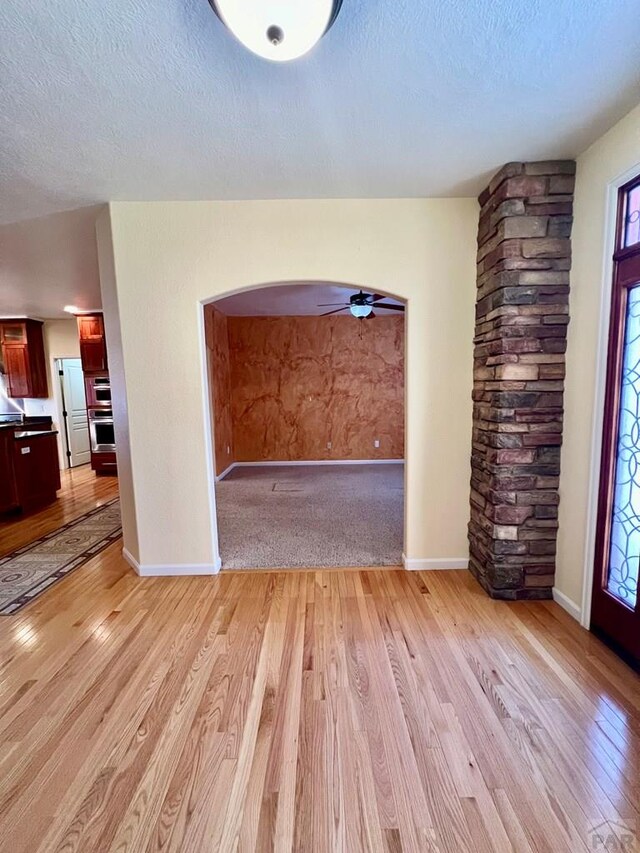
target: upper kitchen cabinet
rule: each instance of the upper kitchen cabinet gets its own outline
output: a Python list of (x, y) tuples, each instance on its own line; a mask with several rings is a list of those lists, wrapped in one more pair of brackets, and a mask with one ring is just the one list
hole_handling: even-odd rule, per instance
[(77, 315), (81, 360), (84, 374), (89, 374), (107, 371), (107, 357), (103, 318), (101, 313)]
[(29, 319), (0, 320), (0, 343), (4, 368), (6, 374), (8, 396), (16, 398), (48, 398), (48, 393), (46, 363), (43, 338), (43, 322)]

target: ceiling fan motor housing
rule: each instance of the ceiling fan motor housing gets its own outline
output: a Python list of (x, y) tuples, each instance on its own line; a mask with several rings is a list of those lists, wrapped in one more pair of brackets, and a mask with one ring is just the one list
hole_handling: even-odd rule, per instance
[(371, 295), (365, 294), (361, 291), (357, 294), (355, 294), (350, 297), (350, 303), (353, 305), (367, 305), (372, 304), (373, 300)]

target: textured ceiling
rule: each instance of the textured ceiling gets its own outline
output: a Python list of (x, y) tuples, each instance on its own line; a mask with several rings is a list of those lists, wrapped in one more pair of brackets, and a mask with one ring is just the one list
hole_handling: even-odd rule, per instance
[(38, 219), (0, 227), (0, 316), (31, 316), (41, 318), (55, 318), (67, 316), (63, 311), (64, 305), (74, 305), (83, 310), (101, 307), (101, 300), (95, 231), (95, 221), (99, 207), (89, 207), (84, 209), (52, 215)]
[(0, 11), (0, 222), (10, 222), (110, 200), (423, 196), (475, 194), (488, 174), (507, 160), (574, 156), (640, 99), (640, 17), (636, 0), (345, 0), (337, 22), (311, 55), (291, 64), (270, 64), (245, 51), (226, 31), (205, 0), (1, 0)]
[[(215, 301), (215, 307), (228, 316), (273, 316), (318, 315), (331, 311), (333, 307), (322, 307), (327, 303), (340, 303), (333, 306), (338, 309), (342, 303), (348, 302), (351, 295), (357, 293), (358, 289), (327, 283), (301, 283), (295, 284), (277, 285), (246, 291)], [(400, 312), (379, 309), (376, 313), (382, 316), (398, 314)], [(401, 301), (388, 297), (383, 301), (401, 306)]]

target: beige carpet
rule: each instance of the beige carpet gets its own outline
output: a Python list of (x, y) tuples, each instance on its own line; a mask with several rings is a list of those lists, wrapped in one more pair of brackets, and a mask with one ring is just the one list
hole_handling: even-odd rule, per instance
[(403, 463), (391, 464), (295, 466), (257, 466), (235, 468), (215, 486), (222, 568), (265, 568), (400, 565), (403, 545)]

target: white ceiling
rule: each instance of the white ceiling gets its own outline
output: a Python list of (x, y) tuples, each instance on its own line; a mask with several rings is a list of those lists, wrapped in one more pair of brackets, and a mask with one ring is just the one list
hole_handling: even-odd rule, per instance
[(245, 51), (226, 30), (204, 0), (4, 0), (0, 5), (0, 222), (11, 222), (110, 200), (426, 196), (476, 194), (487, 176), (507, 160), (574, 156), (640, 99), (640, 18), (637, 0), (346, 0), (332, 29), (309, 56), (289, 64), (268, 63)]
[(95, 231), (95, 221), (99, 207), (94, 206), (0, 227), (0, 316), (31, 316), (41, 318), (55, 318), (67, 316), (63, 311), (64, 305), (74, 305), (83, 310), (101, 307), (101, 300)]
[[(338, 303), (334, 307), (339, 308), (340, 304), (348, 303), (350, 295), (357, 293), (358, 289), (333, 284), (309, 283), (300, 283), (265, 287), (247, 291), (215, 301), (215, 307), (228, 316), (273, 316), (320, 315), (333, 310), (333, 307), (323, 307), (325, 303)], [(401, 314), (396, 311), (380, 309), (374, 313), (381, 316)], [(399, 299), (385, 298), (385, 302), (397, 305), (403, 304)]]

